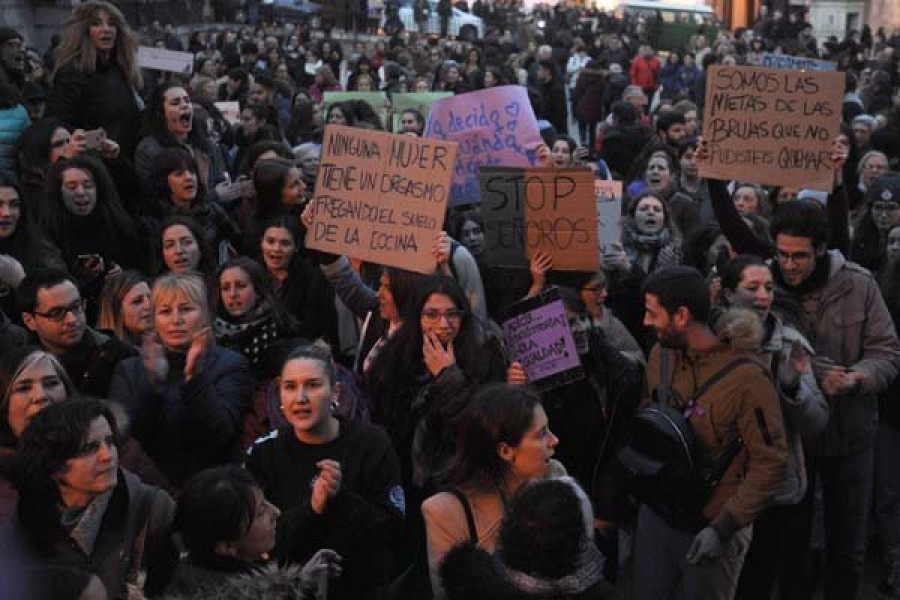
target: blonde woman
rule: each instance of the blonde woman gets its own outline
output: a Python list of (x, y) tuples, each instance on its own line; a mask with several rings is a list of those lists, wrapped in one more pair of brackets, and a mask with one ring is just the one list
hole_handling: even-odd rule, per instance
[(133, 434), (171, 483), (178, 488), (191, 475), (205, 468), (234, 461), (239, 451), (242, 416), (249, 406), (253, 382), (248, 362), (237, 353), (214, 345), (206, 285), (199, 276), (191, 274), (166, 274), (157, 279), (152, 288), (152, 300), (155, 335), (144, 335), (142, 355), (125, 360), (117, 368), (111, 388), (111, 398), (126, 407), (133, 424)]
[(45, 116), (56, 117), (76, 129), (92, 130), (103, 128), (107, 137), (118, 143), (124, 156), (130, 159), (140, 138), (140, 115), (142, 107), (137, 92), (143, 85), (137, 61), (137, 39), (117, 7), (105, 1), (91, 0), (80, 4), (73, 9), (72, 17), (63, 29), (60, 45), (56, 52), (56, 63), (52, 76), (52, 85), (47, 99)]

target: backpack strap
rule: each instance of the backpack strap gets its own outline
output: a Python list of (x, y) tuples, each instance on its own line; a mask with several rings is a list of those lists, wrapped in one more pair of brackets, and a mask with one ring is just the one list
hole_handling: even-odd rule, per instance
[(656, 389), (656, 398), (659, 403), (668, 405), (671, 397), (671, 383), (669, 377), (669, 351), (660, 344), (660, 354), (659, 367), (660, 371), (659, 378), (659, 383)]
[(738, 358), (727, 364), (721, 369), (708, 378), (694, 393), (691, 398), (691, 403), (694, 403), (713, 386), (731, 372), (736, 369), (745, 364), (753, 364), (763, 368), (759, 363), (749, 358)]
[(449, 488), (447, 491), (455, 496), (463, 507), (467, 523), (470, 541), (473, 545), (477, 545), (479, 541), (473, 513), (471, 507), (465, 494), (459, 488)]

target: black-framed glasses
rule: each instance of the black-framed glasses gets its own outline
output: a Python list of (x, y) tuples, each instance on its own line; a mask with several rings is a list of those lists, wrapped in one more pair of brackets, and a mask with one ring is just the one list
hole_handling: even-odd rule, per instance
[(67, 306), (54, 308), (44, 313), (35, 311), (33, 314), (47, 319), (53, 322), (60, 323), (63, 321), (70, 312), (75, 316), (81, 316), (85, 310), (85, 302), (82, 298)]
[(794, 253), (777, 250), (776, 255), (778, 260), (784, 262), (792, 262), (796, 264), (810, 260), (814, 255), (810, 252), (794, 252)]
[(460, 321), (464, 315), (463, 311), (456, 309), (452, 309), (444, 311), (437, 309), (426, 309), (421, 312), (423, 318), (427, 321), (432, 322), (438, 322), (443, 318), (449, 322), (452, 321)]

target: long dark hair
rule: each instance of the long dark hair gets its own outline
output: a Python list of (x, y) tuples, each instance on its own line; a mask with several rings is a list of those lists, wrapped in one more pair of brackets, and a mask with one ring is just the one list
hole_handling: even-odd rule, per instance
[(445, 471), (438, 477), (444, 486), (471, 487), (481, 491), (501, 486), (509, 470), (508, 464), (499, 456), (498, 445), (503, 442), (510, 446), (517, 446), (532, 426), (535, 408), (540, 405), (540, 397), (528, 387), (499, 383), (485, 386), (474, 394), (461, 431), (455, 455)]
[(387, 342), (367, 373), (367, 384), (372, 397), (383, 406), (375, 409), (382, 412), (385, 419), (390, 419), (384, 403), (390, 403), (400, 387), (417, 384), (425, 373), (422, 354), (423, 338), (420, 313), (428, 299), (435, 294), (443, 294), (450, 298), (462, 314), (459, 331), (453, 342), (454, 352), (458, 366), (471, 378), (484, 367), (475, 317), (463, 291), (454, 278), (442, 275), (432, 275), (420, 282), (414, 300), (401, 309), (403, 324)]
[(292, 169), (300, 170), (293, 161), (279, 157), (261, 160), (253, 170), (253, 181), (257, 196), (256, 207), (257, 219), (265, 219), (285, 212), (285, 207), (282, 202), (281, 197), (288, 175)]
[(167, 267), (164, 260), (162, 238), (165, 230), (175, 225), (181, 225), (187, 228), (195, 239), (200, 251), (200, 261), (198, 265), (198, 270), (207, 281), (214, 275), (218, 261), (213, 250), (206, 241), (198, 224), (188, 216), (174, 215), (164, 220), (156, 230), (154, 238), (154, 267), (153, 272), (159, 275), (167, 272)]
[(0, 188), (10, 188), (15, 190), (21, 202), (21, 213), (15, 229), (12, 235), (4, 239), (0, 239), (0, 253), (11, 255), (19, 261), (25, 269), (26, 273), (36, 269), (39, 265), (51, 262), (54, 258), (58, 257), (58, 251), (49, 240), (39, 226), (33, 220), (29, 204), (23, 196), (22, 191), (18, 183), (4, 174), (0, 174)]
[(197, 162), (187, 150), (180, 146), (165, 149), (153, 159), (153, 170), (149, 182), (154, 198), (163, 206), (170, 205), (171, 191), (168, 181), (168, 176), (173, 173), (179, 173), (186, 170), (193, 172), (197, 178), (197, 192), (193, 203), (197, 204), (205, 201), (206, 191), (202, 183)]
[(233, 321), (233, 317), (225, 309), (221, 300), (220, 284), (222, 275), (227, 269), (238, 268), (242, 270), (248, 275), (258, 299), (267, 302), (271, 308), (273, 318), (280, 331), (286, 332), (284, 336), (289, 336), (299, 329), (299, 325), (292, 315), (287, 311), (275, 293), (271, 279), (268, 275), (265, 268), (256, 261), (246, 256), (238, 256), (227, 261), (220, 266), (216, 274), (216, 296), (217, 316), (226, 321)]
[(125, 209), (120, 200), (117, 190), (109, 173), (103, 163), (91, 157), (83, 155), (58, 162), (50, 168), (47, 174), (46, 191), (46, 204), (40, 217), (40, 222), (53, 240), (60, 244), (64, 254), (73, 241), (70, 237), (73, 233), (71, 225), (76, 217), (64, 205), (61, 191), (63, 174), (70, 169), (79, 169), (90, 173), (96, 187), (96, 205), (94, 209), (98, 214), (103, 230), (100, 235), (113, 236), (116, 243), (115, 248), (131, 248), (139, 238), (138, 225)]
[(19, 164), (25, 175), (25, 179), (32, 178), (42, 183), (50, 166), (51, 140), (54, 132), (60, 128), (70, 131), (69, 127), (57, 118), (48, 117), (36, 121), (23, 131), (17, 143)]
[[(182, 146), (169, 131), (166, 123), (165, 112), (165, 95), (167, 91), (176, 88), (187, 89), (187, 85), (174, 80), (163, 83), (155, 88), (149, 99), (145, 116), (145, 129), (163, 148), (176, 147)], [(203, 132), (194, 122), (187, 138), (187, 144), (208, 154), (212, 152), (212, 144)]]

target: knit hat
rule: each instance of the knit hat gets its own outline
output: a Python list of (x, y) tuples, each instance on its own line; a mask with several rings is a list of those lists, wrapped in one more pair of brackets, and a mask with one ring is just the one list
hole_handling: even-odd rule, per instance
[(0, 27), (0, 45), (10, 40), (14, 39), (18, 39), (24, 41), (24, 36), (14, 29), (9, 27)]
[(871, 202), (879, 201), (900, 203), (900, 174), (894, 173), (887, 173), (877, 177), (872, 183), (869, 190), (869, 198)]

